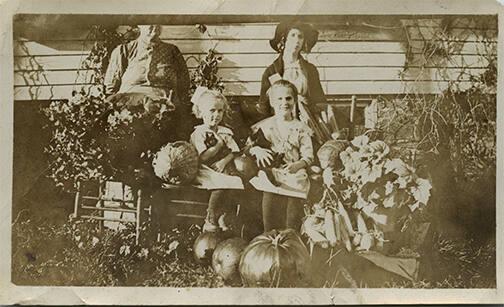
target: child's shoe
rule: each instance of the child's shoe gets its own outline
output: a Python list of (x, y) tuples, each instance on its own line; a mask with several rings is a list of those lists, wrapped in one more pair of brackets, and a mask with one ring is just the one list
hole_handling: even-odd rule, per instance
[(214, 224), (207, 220), (205, 220), (202, 231), (205, 232), (218, 232), (220, 230), (219, 225)]
[(226, 222), (226, 213), (225, 213), (221, 215), (218, 220), (218, 227), (224, 232), (229, 230), (229, 223)]

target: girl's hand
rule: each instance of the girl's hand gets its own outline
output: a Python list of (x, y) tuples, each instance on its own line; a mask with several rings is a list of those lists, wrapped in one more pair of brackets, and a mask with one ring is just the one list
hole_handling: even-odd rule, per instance
[(218, 135), (216, 133), (215, 137), (217, 141), (217, 143), (213, 146), (216, 147), (219, 151), (225, 144), (223, 138), (222, 138)]
[(284, 168), (286, 170), (290, 173), (296, 173), (301, 169), (305, 168), (306, 166), (306, 165), (305, 161), (301, 160), (295, 162), (287, 164)]
[(211, 167), (214, 170), (218, 172), (223, 172), (226, 166), (229, 161), (225, 160), (227, 159), (223, 159), (218, 161), (217, 161), (212, 164)]
[(254, 156), (256, 159), (258, 166), (262, 167), (266, 167), (271, 164), (272, 160), (273, 160), (272, 151), (258, 146), (253, 146), (255, 147), (250, 148), (250, 154)]

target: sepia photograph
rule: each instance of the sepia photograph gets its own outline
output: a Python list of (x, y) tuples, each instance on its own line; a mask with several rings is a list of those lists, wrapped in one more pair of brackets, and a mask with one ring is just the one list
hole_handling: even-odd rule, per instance
[[(287, 1), (259, 2), (269, 14), (257, 14), (226, 2), (208, 14), (194, 9), (194, 0), (189, 13), (177, 14), (165, 9), (150, 13), (18, 12), (12, 15), (11, 71), (11, 116), (12, 176), (8, 177), (10, 218), (2, 221), (9, 229), (8, 277), (13, 287), (90, 287), (94, 289), (186, 289), (189, 297), (191, 289), (230, 297), (222, 302), (245, 303), (252, 297), (260, 304), (301, 304), (317, 302), (350, 302), (354, 299), (314, 298), (316, 291), (360, 290), (489, 290), (498, 298), (497, 119), (499, 12), (490, 14), (366, 13), (338, 13), (337, 5), (326, 11), (318, 2), (296, 1), (296, 13), (283, 12), (275, 6)], [(300, 288), (307, 293), (305, 297), (284, 295)], [(157, 303), (186, 303), (175, 298)], [(196, 303), (220, 302), (209, 298)], [(275, 291), (285, 294), (274, 300)]]

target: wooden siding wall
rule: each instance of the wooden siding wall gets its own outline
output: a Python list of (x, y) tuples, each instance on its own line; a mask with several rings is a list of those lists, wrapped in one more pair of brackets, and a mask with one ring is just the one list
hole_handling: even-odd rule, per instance
[[(408, 92), (425, 93), (436, 93), (445, 88), (449, 81), (457, 78), (462, 85), (469, 82), (466, 77), (458, 78), (461, 70), (474, 74), (482, 73), (488, 61), (479, 55), (486, 48), (496, 48), (497, 28), (496, 24), (487, 28), (478, 28), (460, 17), (460, 25), (451, 28), (450, 40), (454, 45), (453, 54), (450, 59), (435, 65), (448, 67), (448, 74), (440, 75), (436, 67), (425, 67), (421, 51), (424, 47), (423, 38), (432, 38), (435, 29), (441, 27), (441, 19), (427, 20), (402, 20), (399, 27), (382, 27), (369, 25), (345, 26), (326, 23), (313, 24), (320, 30), (319, 41), (306, 58), (318, 67), (326, 95), (354, 95), (400, 94)], [(269, 39), (273, 37), (276, 23), (235, 23), (231, 24), (208, 25), (208, 32), (202, 35), (194, 25), (164, 25), (161, 36), (162, 40), (177, 45), (185, 56), (190, 71), (197, 66), (197, 59), (204, 56), (208, 49), (214, 47), (224, 57), (219, 66), (219, 74), (225, 82), (225, 94), (237, 96), (258, 96), (262, 72), (278, 55), (269, 47)], [(89, 52), (93, 43), (85, 40), (88, 33), (84, 31), (74, 31), (71, 35), (57, 36), (43, 32), (35, 39), (28, 37), (15, 37), (14, 48), (15, 100), (47, 100), (68, 98), (72, 90), (88, 84), (91, 76), (89, 71), (79, 71), (80, 64)], [(118, 31), (124, 31), (127, 27), (119, 26)], [(410, 69), (404, 71), (406, 63)]]

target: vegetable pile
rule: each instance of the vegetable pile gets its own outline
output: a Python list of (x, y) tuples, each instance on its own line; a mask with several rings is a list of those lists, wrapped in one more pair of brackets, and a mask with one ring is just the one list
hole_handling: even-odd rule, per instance
[(418, 176), (414, 168), (398, 158), (391, 157), (389, 146), (385, 142), (378, 140), (371, 141), (367, 135), (362, 135), (353, 139), (343, 151), (340, 147), (338, 157), (338, 163), (329, 163), (323, 172), (324, 189), (322, 198), (307, 210), (307, 215), (303, 223), (302, 232), (309, 238), (310, 250), (316, 245), (326, 248), (340, 246), (350, 251), (355, 251), (383, 250), (384, 245), (387, 241), (387, 234), (397, 231), (404, 231), (413, 217), (412, 213), (425, 207), (430, 197), (431, 184), (429, 180)]

